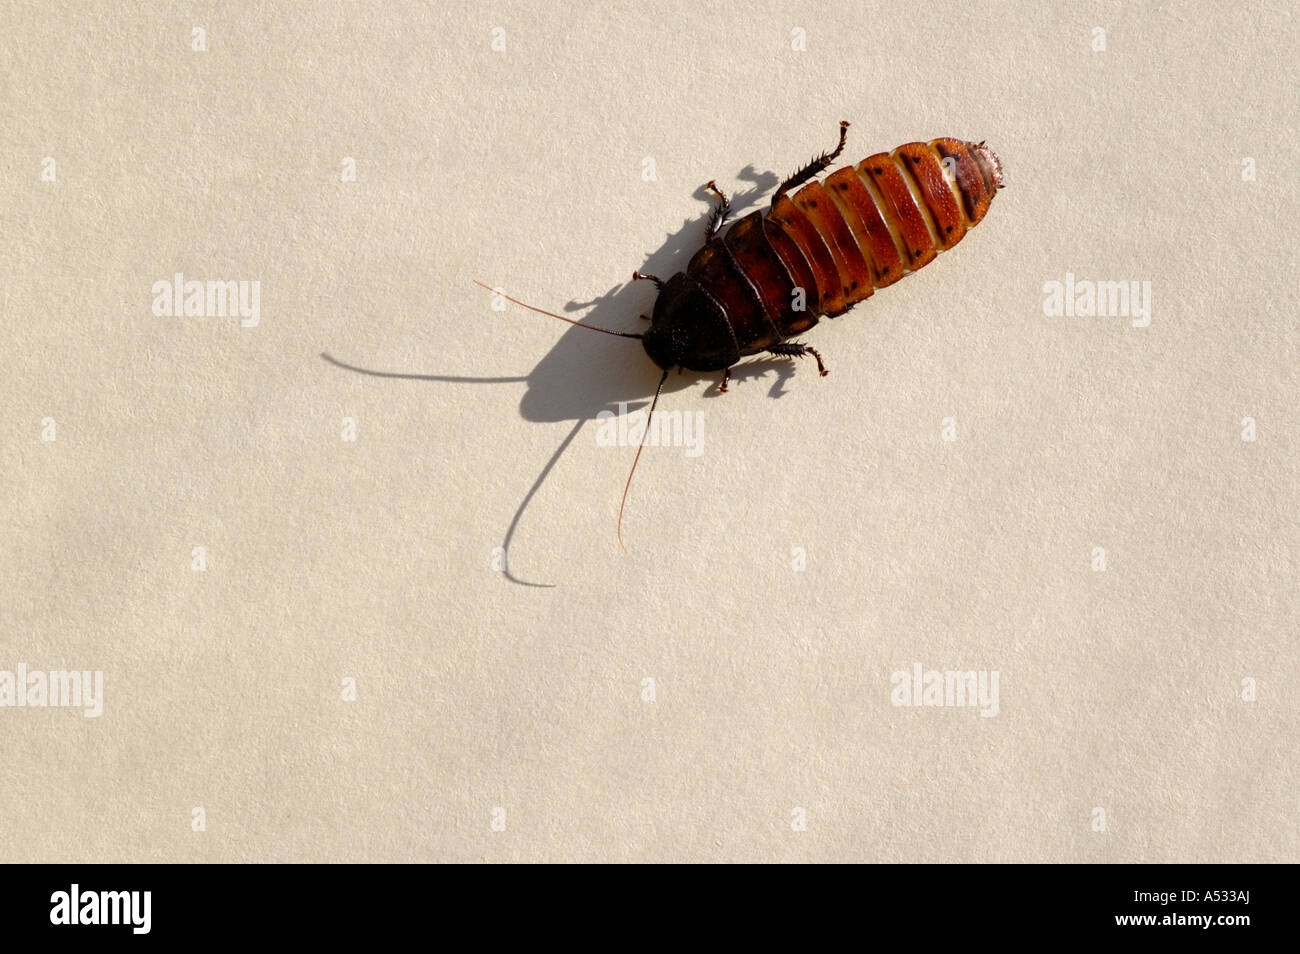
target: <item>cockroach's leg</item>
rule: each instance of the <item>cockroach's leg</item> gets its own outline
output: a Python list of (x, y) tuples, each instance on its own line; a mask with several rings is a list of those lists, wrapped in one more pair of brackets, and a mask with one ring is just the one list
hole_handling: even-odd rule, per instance
[(841, 121), (838, 145), (834, 150), (828, 153), (824, 153), (814, 159), (783, 182), (774, 195), (772, 201), (772, 208), (790, 190), (814, 178), (831, 165), (845, 147), (846, 142), (847, 130), (850, 124), (846, 121)]
[(731, 207), (730, 199), (717, 187), (715, 181), (711, 180), (704, 187), (714, 195), (718, 202), (712, 211), (706, 229), (706, 241), (714, 237), (725, 223), (726, 218), (730, 211)]
[(726, 393), (728, 390), (727, 384), (731, 378), (731, 368), (728, 367), (723, 370), (723, 376), (718, 388), (719, 393)]
[(641, 280), (648, 280), (654, 283), (657, 288), (661, 288), (664, 282), (659, 278), (655, 276), (634, 271), (633, 276), (632, 275), (634, 281)]
[(818, 351), (809, 346), (797, 343), (783, 343), (773, 345), (767, 349), (769, 353), (792, 357), (811, 356), (815, 358), (820, 376), (826, 376), (828, 372)]

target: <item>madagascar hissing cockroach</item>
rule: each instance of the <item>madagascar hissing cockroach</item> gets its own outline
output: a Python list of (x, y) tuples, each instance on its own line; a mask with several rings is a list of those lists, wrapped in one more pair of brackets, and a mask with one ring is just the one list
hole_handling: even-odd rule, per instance
[[(982, 220), (1004, 179), (999, 158), (984, 144), (949, 138), (909, 143), (835, 171), (822, 182), (814, 181), (843, 151), (849, 123), (841, 121), (838, 146), (816, 158), (779, 185), (767, 212), (755, 211), (721, 234), (731, 202), (711, 180), (706, 187), (716, 200), (707, 225), (704, 244), (683, 270), (666, 281), (635, 271), (632, 278), (652, 281), (659, 290), (649, 329), (643, 334), (618, 332), (571, 320), (505, 296), (516, 304), (591, 330), (641, 340), (647, 355), (663, 372), (648, 413), (651, 419), (670, 369), (723, 372), (719, 390), (726, 392), (731, 368), (742, 357), (763, 352), (788, 357), (813, 356), (821, 376), (828, 374), (820, 354), (810, 346), (787, 340), (812, 328), (822, 315), (836, 317), (873, 293), (931, 262), (939, 251), (949, 249)], [(618, 520), (619, 544), (623, 511), (644, 440), (626, 482)]]

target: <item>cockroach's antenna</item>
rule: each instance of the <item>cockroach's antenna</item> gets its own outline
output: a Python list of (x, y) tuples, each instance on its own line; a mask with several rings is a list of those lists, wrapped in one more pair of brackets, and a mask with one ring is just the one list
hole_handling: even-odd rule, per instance
[(617, 533), (619, 543), (625, 554), (627, 550), (621, 536), (621, 525), (629, 489), (642, 451), (649, 436), (654, 412), (661, 393), (669, 374), (669, 370), (665, 370), (659, 382), (647, 417), (646, 428), (639, 446), (625, 486), (618, 516)]
[(534, 312), (552, 317), (579, 327), (625, 338), (640, 339), (644, 337), (642, 334), (619, 332), (580, 322), (533, 306), (506, 295), (478, 280), (474, 280), (474, 284), (500, 295), (508, 301)]

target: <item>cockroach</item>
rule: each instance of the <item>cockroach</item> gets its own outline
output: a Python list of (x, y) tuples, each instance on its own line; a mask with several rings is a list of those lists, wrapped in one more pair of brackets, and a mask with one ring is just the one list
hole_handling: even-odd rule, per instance
[[(953, 247), (983, 219), (997, 190), (1004, 186), (1001, 160), (984, 144), (949, 138), (909, 143), (833, 172), (822, 182), (814, 181), (844, 150), (849, 122), (841, 122), (837, 147), (816, 157), (779, 185), (767, 212), (754, 211), (721, 233), (731, 209), (728, 197), (711, 181), (705, 186), (715, 200), (705, 231), (704, 243), (684, 270), (665, 280), (635, 271), (632, 279), (652, 281), (659, 291), (646, 333), (617, 332), (569, 319), (503, 295), (519, 306), (598, 332), (641, 340), (648, 357), (663, 371), (649, 411), (645, 436), (669, 372), (674, 368), (701, 372), (722, 371), (719, 391), (726, 392), (731, 369), (742, 357), (764, 352), (792, 358), (811, 356), (824, 377), (828, 372), (818, 350), (790, 339), (811, 329), (822, 316), (835, 317)], [(630, 485), (645, 442), (643, 438), (625, 485), (616, 532), (622, 547), (621, 525)]]

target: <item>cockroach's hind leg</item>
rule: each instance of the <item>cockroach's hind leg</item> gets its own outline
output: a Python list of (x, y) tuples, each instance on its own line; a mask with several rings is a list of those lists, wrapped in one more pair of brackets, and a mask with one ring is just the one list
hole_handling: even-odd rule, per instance
[(717, 204), (712, 211), (706, 229), (706, 241), (713, 238), (722, 228), (731, 209), (730, 199), (717, 187), (715, 180), (711, 180), (705, 185), (705, 189), (712, 193), (717, 200)]
[(723, 375), (718, 387), (718, 393), (727, 393), (728, 389), (728, 383), (731, 378), (731, 367), (728, 367), (723, 370)]
[(772, 346), (767, 349), (770, 354), (794, 357), (811, 356), (815, 358), (820, 376), (825, 376), (829, 373), (823, 362), (822, 358), (819, 352), (810, 346), (798, 343), (780, 343)]
[(790, 190), (814, 178), (831, 165), (844, 149), (846, 144), (847, 130), (850, 124), (846, 121), (841, 121), (838, 144), (833, 151), (824, 153), (814, 159), (783, 182), (773, 196), (771, 204), (774, 209), (778, 201)]
[(645, 274), (635, 270), (632, 276), (633, 281), (642, 280), (648, 280), (654, 283), (657, 288), (661, 288), (664, 282), (659, 278), (653, 275)]

